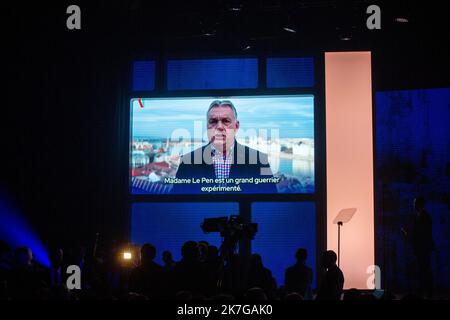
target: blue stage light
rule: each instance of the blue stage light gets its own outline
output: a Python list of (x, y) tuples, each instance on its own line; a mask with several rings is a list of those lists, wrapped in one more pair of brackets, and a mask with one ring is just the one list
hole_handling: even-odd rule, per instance
[(0, 239), (6, 241), (12, 248), (23, 247), (29, 247), (32, 251), (34, 260), (45, 267), (50, 267), (47, 250), (39, 238), (24, 218), (20, 214), (19, 210), (14, 205), (12, 201), (8, 198), (6, 194), (0, 192)]

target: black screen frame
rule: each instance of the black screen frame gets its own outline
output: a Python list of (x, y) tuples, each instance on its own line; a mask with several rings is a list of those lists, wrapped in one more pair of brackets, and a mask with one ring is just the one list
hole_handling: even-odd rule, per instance
[[(316, 193), (316, 181), (314, 184), (314, 192), (310, 193), (275, 193), (271, 194), (263, 193), (245, 193), (239, 194), (235, 193), (225, 194), (217, 194), (213, 193), (207, 194), (154, 194), (150, 193), (146, 194), (133, 194), (131, 191), (131, 176), (130, 173), (128, 178), (129, 184), (129, 195), (133, 198), (146, 198), (157, 197), (159, 200), (167, 198), (182, 202), (183, 200), (188, 198), (191, 202), (193, 197), (198, 198), (198, 200), (204, 202), (210, 197), (214, 197), (216, 202), (227, 199), (228, 197), (232, 197), (234, 201), (244, 199), (250, 198), (254, 201), (260, 201), (255, 199), (263, 199), (269, 197), (278, 198), (278, 196), (301, 196), (307, 198)], [(316, 101), (315, 103), (316, 97), (312, 94), (279, 94), (269, 94), (265, 93), (260, 95), (238, 95), (228, 96), (227, 99), (242, 98), (252, 98), (274, 97), (307, 96), (305, 95), (313, 96), (314, 102), (314, 134), (316, 131), (315, 117)], [(131, 146), (132, 136), (132, 112), (131, 99), (177, 99), (202, 98), (206, 97), (213, 98), (210, 96), (198, 96), (188, 97), (184, 96), (172, 97), (156, 97), (134, 97), (130, 98), (130, 123), (129, 134), (130, 138), (129, 145), (130, 155), (132, 150)], [(317, 147), (315, 137), (314, 135), (314, 147), (315, 149)], [(316, 168), (314, 168), (314, 180), (316, 178)], [(314, 158), (314, 167), (316, 166), (316, 158)], [(131, 155), (129, 158), (129, 165), (131, 160)]]
[[(127, 174), (127, 185), (126, 192), (130, 201), (135, 202), (149, 201), (154, 202), (222, 202), (249, 201), (253, 202), (270, 201), (282, 202), (301, 201), (322, 201), (325, 184), (325, 132), (325, 115), (323, 81), (324, 76), (323, 55), (302, 52), (287, 54), (266, 54), (262, 56), (254, 55), (233, 55), (221, 56), (213, 55), (209, 56), (173, 55), (163, 57), (151, 56), (138, 56), (133, 60), (147, 59), (155, 61), (155, 88), (152, 92), (144, 91), (129, 91), (126, 99), (128, 103), (127, 107), (128, 157), (126, 170)], [(313, 193), (244, 194), (162, 194), (131, 194), (130, 162), (131, 140), (131, 114), (130, 99), (187, 98), (218, 97), (253, 97), (274, 96), (278, 95), (314, 95), (314, 178), (315, 184)], [(258, 64), (258, 87), (254, 89), (186, 90), (168, 91), (167, 86), (167, 64), (169, 60), (176, 59), (220, 59), (222, 58), (257, 58)], [(310, 88), (266, 88), (266, 59), (271, 57), (281, 58), (304, 57), (314, 57), (314, 69), (315, 85)], [(130, 66), (130, 84), (132, 79), (132, 66)]]

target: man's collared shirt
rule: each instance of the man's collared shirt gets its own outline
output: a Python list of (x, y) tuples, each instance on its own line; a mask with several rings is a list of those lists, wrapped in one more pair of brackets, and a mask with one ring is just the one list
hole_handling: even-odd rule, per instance
[(234, 143), (227, 155), (223, 155), (212, 146), (211, 147), (211, 155), (213, 162), (215, 174), (216, 178), (221, 179), (226, 179), (229, 177), (231, 169), (233, 153)]

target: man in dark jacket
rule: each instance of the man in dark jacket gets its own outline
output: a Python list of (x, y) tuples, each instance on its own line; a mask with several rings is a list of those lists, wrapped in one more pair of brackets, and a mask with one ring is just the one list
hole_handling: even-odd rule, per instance
[(322, 267), (321, 282), (319, 291), (317, 296), (317, 300), (341, 300), (341, 296), (343, 292), (344, 280), (344, 276), (340, 268), (336, 265), (337, 257), (336, 253), (332, 250), (324, 252), (322, 259)]
[(156, 249), (153, 245), (146, 243), (141, 248), (140, 265), (133, 269), (130, 276), (130, 291), (145, 295), (151, 298), (158, 298), (162, 297), (165, 283), (163, 267), (153, 261), (156, 255)]
[[(176, 175), (176, 179), (191, 179), (191, 183), (174, 184), (173, 193), (186, 194), (233, 192), (234, 193), (277, 193), (276, 187), (277, 179), (273, 177), (267, 155), (238, 143), (235, 138), (240, 126), (235, 107), (231, 101), (217, 101), (212, 102), (207, 112), (207, 131), (209, 144), (183, 156)], [(233, 179), (237, 183), (226, 183), (226, 179)], [(193, 183), (192, 179), (200, 182)]]
[(295, 292), (300, 294), (305, 299), (311, 299), (312, 295), (312, 288), (313, 272), (311, 268), (306, 265), (307, 255), (307, 250), (304, 248), (299, 248), (296, 253), (296, 258), (297, 262), (295, 265), (288, 268), (285, 273), (285, 283), (286, 291), (289, 293)]

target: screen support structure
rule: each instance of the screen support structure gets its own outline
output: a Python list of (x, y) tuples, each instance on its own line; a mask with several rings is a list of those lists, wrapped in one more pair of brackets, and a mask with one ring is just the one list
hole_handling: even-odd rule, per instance
[[(251, 242), (252, 240), (247, 237), (243, 237), (239, 242), (239, 256), (243, 265), (241, 270), (245, 270), (242, 274), (243, 278), (243, 283), (247, 283), (247, 274), (246, 270), (248, 270), (250, 264), (251, 250)], [(239, 215), (241, 219), (242, 223), (247, 224), (252, 222), (251, 211), (251, 201), (239, 201)]]

